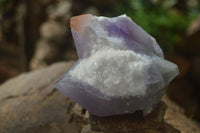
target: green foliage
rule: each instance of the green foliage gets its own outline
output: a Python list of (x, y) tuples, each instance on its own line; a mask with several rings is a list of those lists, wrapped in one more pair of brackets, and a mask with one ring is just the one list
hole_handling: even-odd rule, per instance
[(152, 1), (154, 0), (149, 1), (145, 0), (125, 0), (119, 4), (115, 9), (115, 13), (114, 15), (124, 14), (124, 13), (128, 15), (130, 17), (138, 24), (143, 28), (149, 33), (156, 38), (161, 45), (161, 46), (164, 50), (169, 51), (172, 49), (172, 44), (178, 43), (182, 43), (183, 44), (185, 42), (181, 42), (181, 37), (185, 31), (189, 24), (196, 16), (199, 11), (197, 8), (188, 8), (184, 9), (187, 11), (182, 11), (175, 8), (174, 7), (177, 1), (173, 0), (165, 0), (157, 2), (157, 3)]
[(1, 7), (6, 0), (0, 0), (0, 5)]
[(0, 4), (1, 4), (6, 1), (4, 0), (0, 0)]

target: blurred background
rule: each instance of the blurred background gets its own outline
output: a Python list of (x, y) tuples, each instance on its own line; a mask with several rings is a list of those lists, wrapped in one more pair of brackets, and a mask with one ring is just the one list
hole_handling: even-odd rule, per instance
[(0, 0), (0, 84), (12, 77), (13, 77), (21, 73), (45, 67), (55, 62), (64, 61), (76, 60), (77, 58), (76, 50), (73, 42), (69, 26), (70, 17), (86, 13), (90, 13), (98, 16), (100, 15), (112, 17), (126, 14), (149, 33), (156, 38), (164, 52), (167, 59), (177, 64), (180, 70), (180, 74), (170, 85), (168, 89), (167, 94), (171, 99), (183, 107), (187, 116), (197, 121), (200, 121), (200, 0), (119, 0)]

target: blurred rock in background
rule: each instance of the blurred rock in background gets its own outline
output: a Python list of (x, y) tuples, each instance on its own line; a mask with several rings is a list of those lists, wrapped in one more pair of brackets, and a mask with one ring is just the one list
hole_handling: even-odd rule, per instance
[[(0, 55), (1, 61), (0, 59), (1, 64), (6, 64), (5, 66), (10, 68), (11, 72), (13, 70), (17, 70), (18, 74), (20, 72), (26, 71), (30, 68), (28, 68), (29, 62), (31, 59), (35, 51), (35, 44), (38, 39), (39, 35), (39, 27), (46, 18), (46, 8), (50, 5), (54, 3), (56, 1), (50, 0), (27, 0), (29, 1), (23, 0), (18, 1), (12, 0), (1, 0), (0, 3), (0, 27), (1, 31), (0, 50)], [(5, 73), (4, 73), (2, 77), (4, 77), (4, 81), (7, 79)]]
[[(31, 0), (27, 1), (23, 0), (19, 1), (9, 0), (5, 0), (0, 4), (4, 5), (0, 8), (0, 50), (1, 64), (7, 65), (1, 67), (9, 67), (9, 69), (12, 69), (18, 73), (29, 70), (44, 67), (52, 63), (57, 61), (68, 60), (75, 60), (78, 58), (76, 52), (71, 33), (69, 26), (69, 21), (72, 16), (77, 15), (84, 13), (91, 13), (96, 15), (100, 15), (98, 9), (90, 3), (84, 1), (74, 0), (40, 0), (42, 1), (37, 0), (35, 1)], [(6, 75), (2, 73), (2, 82), (10, 77), (15, 76), (12, 74)]]
[(36, 44), (36, 51), (30, 63), (30, 67), (31, 69), (35, 69), (47, 66), (47, 65), (52, 63), (56, 61), (61, 58), (62, 58), (62, 54), (65, 52), (66, 48), (72, 48), (72, 44), (70, 43), (69, 30), (69, 20), (72, 14), (71, 11), (72, 6), (72, 2), (70, 1), (61, 1), (56, 4), (49, 7), (47, 11), (48, 11), (48, 18), (40, 27), (40, 37), (37, 43)]
[[(30, 68), (33, 69), (44, 67), (54, 62), (61, 60), (76, 60), (78, 59), (75, 48), (72, 38), (71, 33), (69, 26), (70, 19), (73, 15), (75, 11), (75, 14), (88, 13), (99, 15), (98, 9), (93, 6), (85, 6), (79, 3), (68, 0), (69, 1), (61, 1), (54, 5), (49, 7), (48, 10), (48, 17), (47, 21), (43, 23), (40, 27), (40, 37), (38, 42), (36, 46), (37, 46), (36, 51), (30, 63)], [(80, 6), (79, 8), (83, 10), (78, 11), (80, 10), (73, 11), (76, 7), (76, 6)]]

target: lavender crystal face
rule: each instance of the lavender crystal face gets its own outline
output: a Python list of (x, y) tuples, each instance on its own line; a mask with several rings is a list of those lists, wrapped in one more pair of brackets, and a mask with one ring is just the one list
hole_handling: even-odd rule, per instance
[(102, 17), (98, 17), (88, 14), (71, 18), (70, 24), (72, 33), (76, 46), (79, 58), (79, 59), (69, 71), (59, 80), (54, 84), (58, 89), (91, 113), (98, 116), (108, 116), (129, 113), (133, 113), (137, 111), (143, 111), (143, 115), (150, 113), (154, 107), (161, 99), (169, 82), (178, 74), (178, 69), (176, 65), (164, 59), (163, 53), (159, 46), (153, 37), (148, 34), (128, 17), (124, 15), (112, 18)]

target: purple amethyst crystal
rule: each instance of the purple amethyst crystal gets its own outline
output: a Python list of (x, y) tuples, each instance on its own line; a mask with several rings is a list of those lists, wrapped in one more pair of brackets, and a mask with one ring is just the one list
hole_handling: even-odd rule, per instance
[(154, 38), (147, 33), (139, 26), (133, 22), (130, 18), (125, 15), (112, 18), (102, 17), (98, 17), (88, 14), (71, 18), (71, 24), (70, 22), (71, 29), (78, 53), (79, 59), (69, 71), (60, 79), (54, 85), (63, 93), (86, 109), (92, 114), (99, 116), (108, 116), (129, 113), (133, 113), (137, 111), (142, 111), (144, 115), (150, 113), (154, 107), (161, 99), (169, 82), (178, 74), (178, 69), (176, 65), (164, 59), (163, 53)]

